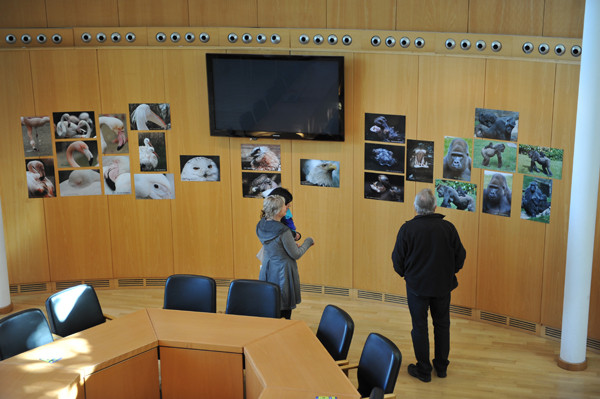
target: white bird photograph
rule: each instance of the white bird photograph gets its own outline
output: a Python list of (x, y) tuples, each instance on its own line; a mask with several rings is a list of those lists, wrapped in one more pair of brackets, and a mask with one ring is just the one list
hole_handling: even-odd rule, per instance
[(181, 181), (220, 181), (219, 167), (220, 161), (220, 156), (188, 156), (180, 155), (181, 175)]
[(130, 130), (169, 130), (171, 127), (170, 104), (162, 103), (135, 103), (129, 104), (130, 120)]
[(134, 174), (134, 181), (135, 195), (136, 199), (175, 199), (174, 182), (174, 175), (172, 174), (146, 173), (148, 174)]
[(26, 172), (28, 192), (28, 198), (48, 198), (56, 196), (55, 186), (54, 165), (54, 160), (51, 158), (39, 158), (41, 159), (26, 160)]
[(103, 156), (102, 161), (103, 169), (104, 191), (106, 195), (121, 195), (132, 194), (131, 186), (130, 163), (128, 156)]
[(20, 120), (22, 128), (23, 145), (25, 157), (38, 156), (53, 156), (52, 135), (49, 116), (22, 116)]
[(339, 161), (333, 161), (309, 159), (300, 159), (301, 179), (301, 185), (310, 185), (324, 187), (332, 187), (339, 188), (340, 183), (339, 176), (340, 165)]
[(126, 114), (103, 114), (99, 116), (98, 120), (100, 128), (101, 144), (102, 154), (128, 154), (129, 152), (128, 137), (126, 125)]
[(279, 145), (264, 145), (258, 146), (251, 144), (242, 144), (241, 147), (242, 169), (245, 170), (268, 171), (281, 171), (281, 150)]
[(97, 141), (93, 140), (89, 140), (83, 141), (80, 140), (76, 141), (56, 141), (57, 164), (58, 168), (72, 167), (77, 168), (83, 167), (98, 166), (98, 150)]
[(139, 133), (138, 137), (139, 153), (140, 171), (146, 172), (167, 171), (166, 143), (165, 142), (165, 132), (153, 132), (151, 133)]
[(58, 139), (73, 138), (92, 138), (96, 137), (95, 128), (95, 115), (93, 111), (78, 111), (74, 112), (53, 112), (53, 119), (55, 130), (55, 137)]
[(269, 173), (271, 174), (264, 173), (242, 172), (242, 183), (243, 197), (252, 198), (263, 198), (263, 193), (268, 190), (271, 190), (281, 185), (281, 175), (278, 173)]
[(59, 194), (61, 197), (70, 196), (79, 196), (102, 195), (101, 180), (99, 171), (95, 169), (76, 169), (78, 170), (59, 171)]

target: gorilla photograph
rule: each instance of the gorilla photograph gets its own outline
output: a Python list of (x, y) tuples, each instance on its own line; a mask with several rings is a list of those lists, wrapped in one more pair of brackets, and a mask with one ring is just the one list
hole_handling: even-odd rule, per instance
[(398, 173), (404, 173), (404, 163), (405, 157), (404, 150), (404, 146), (400, 146), (365, 143), (365, 169), (370, 170), (391, 172)]
[(511, 211), (512, 187), (513, 175), (508, 173), (502, 173), (491, 171), (484, 171), (484, 187), (482, 199), (482, 212), (490, 214), (510, 217)]
[(475, 212), (476, 208), (477, 188), (477, 184), (466, 183), (448, 180), (435, 179), (435, 189), (437, 196), (437, 206), (440, 207), (460, 210), (464, 211)]
[(181, 181), (220, 181), (220, 156), (185, 155), (180, 155)]
[(473, 139), (468, 139), (446, 136), (444, 142), (444, 153), (445, 155), (443, 159), (443, 178), (446, 179), (460, 180), (470, 182), (471, 178), (471, 174), (472, 162), (470, 149), (472, 149)]
[(405, 143), (405, 115), (390, 115), (365, 113), (365, 140), (370, 141), (388, 142), (397, 143)]
[(408, 139), (406, 149), (407, 149), (406, 176), (406, 181), (414, 181), (432, 183), (433, 181), (434, 153), (434, 141), (426, 141), (414, 140)]
[(476, 139), (474, 141), (474, 148), (473, 167), (482, 169), (495, 170), (509, 172), (516, 172), (517, 162), (517, 143), (486, 140)]
[(524, 176), (523, 183), (523, 190), (521, 206), (521, 219), (536, 221), (536, 222), (549, 223), (550, 221), (552, 186), (552, 179), (541, 178), (530, 176)]
[(301, 185), (308, 185), (326, 187), (332, 187), (339, 188), (340, 184), (339, 176), (340, 170), (340, 165), (339, 161), (333, 161), (310, 159), (300, 159), (301, 179)]
[(520, 144), (518, 152), (518, 167), (517, 172), (535, 176), (550, 177), (554, 179), (562, 179), (563, 159), (564, 150), (547, 147)]
[(501, 140), (516, 142), (518, 138), (518, 128), (519, 112), (479, 108), (476, 108), (475, 113), (474, 136), (478, 138)]
[(281, 152), (280, 145), (267, 145), (241, 144), (241, 155), (242, 169), (245, 170), (268, 171), (281, 171)]
[(263, 193), (268, 190), (271, 190), (281, 185), (281, 175), (278, 173), (268, 173), (246, 172), (242, 172), (242, 189), (243, 197), (248, 198), (263, 198)]
[(400, 175), (384, 174), (371, 173), (365, 172), (364, 181), (364, 198), (369, 199), (389, 201), (400, 202), (404, 202), (404, 177)]

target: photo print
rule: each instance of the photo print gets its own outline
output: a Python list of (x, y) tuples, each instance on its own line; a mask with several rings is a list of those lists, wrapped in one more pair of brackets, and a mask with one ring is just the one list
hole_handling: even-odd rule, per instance
[(301, 181), (301, 185), (308, 185), (326, 187), (332, 187), (339, 188), (340, 184), (339, 177), (339, 173), (340, 165), (339, 161), (333, 161), (310, 159), (300, 159)]
[(241, 144), (241, 154), (242, 170), (269, 171), (281, 171), (281, 152), (280, 145), (264, 145), (258, 146), (251, 144)]
[(561, 149), (539, 146), (520, 144), (518, 151), (518, 172), (521, 173), (537, 176), (550, 177), (554, 179), (562, 179), (563, 159), (564, 151)]
[(70, 196), (79, 196), (102, 195), (101, 182), (100, 173), (98, 169), (79, 169), (77, 170), (73, 170), (59, 171), (59, 196), (63, 197)]
[(436, 179), (435, 186), (437, 197), (437, 206), (440, 207), (460, 210), (464, 211), (475, 212), (476, 208), (477, 189), (477, 185), (458, 181)]
[(399, 173), (404, 173), (404, 164), (405, 157), (404, 150), (405, 152), (404, 146), (365, 143), (365, 169), (370, 170)]
[(129, 104), (130, 124), (130, 130), (171, 130), (170, 108), (170, 104), (162, 103), (134, 103)]
[(406, 117), (403, 115), (395, 115), (379, 114), (365, 113), (365, 140), (372, 141), (400, 143), (405, 143), (405, 121)]
[(128, 154), (129, 150), (128, 137), (126, 125), (126, 114), (101, 114), (98, 119), (101, 141), (102, 154)]
[(98, 146), (96, 140), (78, 140), (76, 141), (56, 141), (57, 164), (58, 168), (70, 168), (68, 167), (78, 168), (94, 166), (98, 166)]
[(475, 139), (473, 144), (474, 148), (473, 167), (476, 168), (502, 171), (509, 172), (515, 172), (517, 164), (517, 144), (512, 142), (506, 142), (486, 140)]
[(40, 156), (53, 156), (52, 135), (49, 116), (24, 116), (20, 118), (22, 130), (22, 134), (24, 153), (25, 157)]
[(163, 171), (167, 171), (166, 141), (164, 132), (152, 132), (150, 133), (138, 133), (139, 156), (140, 170), (142, 172)]
[(25, 161), (26, 167), (26, 173), (28, 192), (28, 198), (48, 198), (56, 196), (54, 166), (54, 158), (39, 158), (37, 159), (29, 159)]
[(281, 177), (280, 173), (266, 173), (246, 172), (242, 172), (242, 189), (243, 197), (248, 198), (263, 198), (265, 192), (281, 186)]
[(473, 139), (467, 139), (456, 137), (452, 137), (446, 136), (444, 142), (443, 174), (443, 178), (446, 179), (461, 180), (469, 182), (471, 179), (471, 174), (472, 162), (470, 149), (472, 149)]
[(220, 156), (214, 156), (184, 155), (180, 155), (181, 181), (220, 181)]
[(130, 161), (129, 156), (102, 156), (104, 187), (104, 191), (106, 195), (126, 195), (132, 193), (131, 186)]
[(531, 220), (537, 222), (548, 223), (550, 222), (552, 187), (553, 180), (549, 179), (531, 176), (524, 176), (523, 181), (523, 191), (521, 205), (521, 219)]
[(474, 136), (478, 138), (497, 140), (502, 140), (516, 142), (518, 139), (518, 130), (519, 112), (480, 108), (476, 108), (475, 111)]
[(413, 181), (431, 183), (433, 182), (434, 154), (434, 141), (410, 140), (407, 141), (406, 155), (407, 153), (406, 172), (406, 181)]
[(134, 174), (134, 181), (135, 199), (152, 199), (156, 200), (165, 199), (175, 199), (174, 178), (174, 174), (146, 173), (142, 174)]
[(512, 187), (513, 175), (508, 173), (503, 173), (485, 170), (484, 173), (484, 186), (482, 202), (482, 212), (490, 214), (510, 217), (511, 211)]
[(55, 136), (57, 139), (76, 138), (96, 138), (95, 127), (95, 116), (93, 111), (76, 111), (74, 112), (53, 112), (53, 121), (55, 129)]
[(381, 174), (365, 172), (364, 177), (364, 198), (369, 199), (389, 201), (400, 202), (404, 202), (404, 176), (391, 174)]

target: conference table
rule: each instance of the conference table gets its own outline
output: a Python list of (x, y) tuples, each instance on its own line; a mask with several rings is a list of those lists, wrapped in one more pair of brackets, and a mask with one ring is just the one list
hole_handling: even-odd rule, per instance
[(303, 321), (158, 309), (143, 309), (31, 350), (0, 362), (0, 398), (20, 399), (27, 398), (95, 399), (99, 398), (148, 399), (222, 398), (227, 399), (244, 398), (251, 399), (335, 397), (339, 399), (360, 398), (357, 391)]

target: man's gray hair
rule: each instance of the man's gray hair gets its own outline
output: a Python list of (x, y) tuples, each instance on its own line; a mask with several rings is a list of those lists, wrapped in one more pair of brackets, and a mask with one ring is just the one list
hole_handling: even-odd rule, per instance
[(283, 197), (278, 195), (271, 195), (266, 197), (263, 201), (262, 217), (269, 219), (273, 219), (281, 210), (285, 205), (285, 201)]
[(431, 189), (423, 189), (416, 195), (414, 203), (415, 210), (418, 215), (425, 215), (434, 213), (437, 203), (436, 199)]

